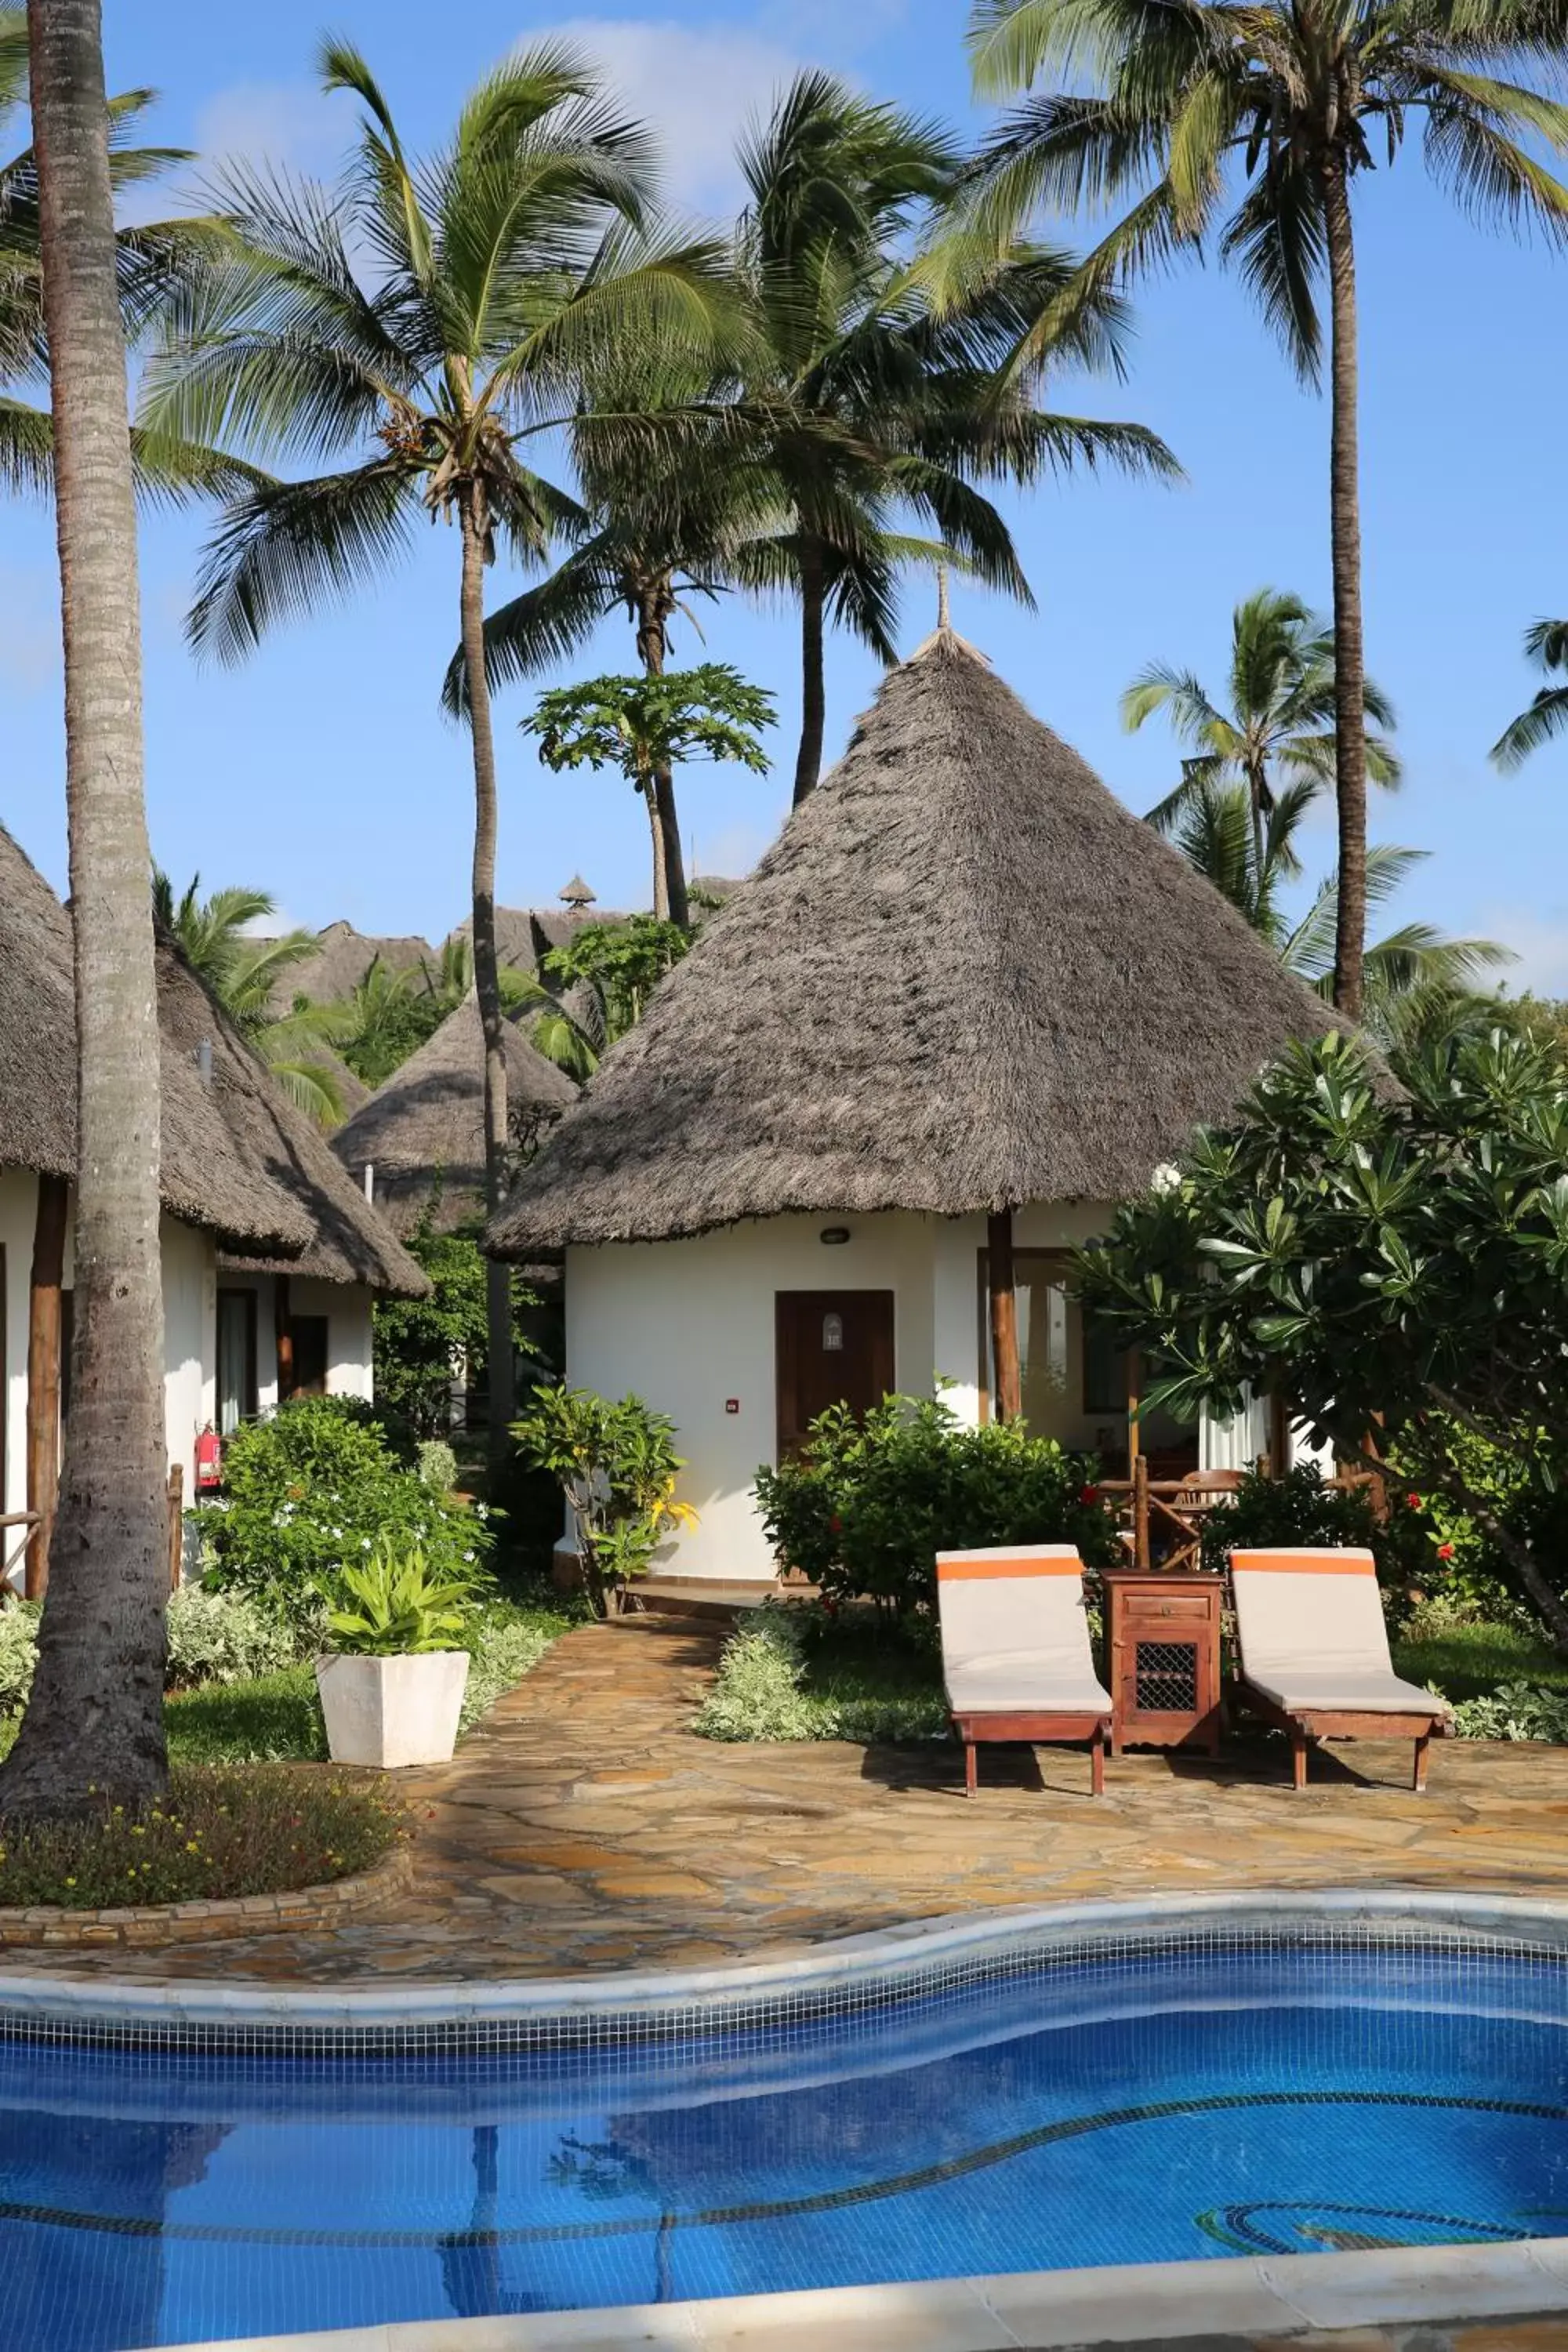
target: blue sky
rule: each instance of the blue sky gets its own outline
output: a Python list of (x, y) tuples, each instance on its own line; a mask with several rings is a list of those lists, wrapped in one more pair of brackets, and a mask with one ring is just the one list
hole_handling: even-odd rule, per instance
[[(1396, 168), (1358, 184), (1363, 331), (1363, 467), (1369, 665), (1398, 706), (1408, 782), (1374, 810), (1374, 833), (1432, 852), (1401, 904), (1458, 930), (1488, 930), (1521, 950), (1515, 981), (1568, 992), (1568, 743), (1539, 754), (1520, 778), (1497, 778), (1485, 750), (1531, 688), (1519, 641), (1531, 617), (1568, 607), (1561, 418), (1568, 328), (1568, 261), (1475, 229), (1426, 181), (1414, 147)], [(155, 855), (178, 876), (265, 885), (295, 920), (441, 937), (466, 908), (469, 805), (466, 745), (437, 712), (436, 689), (454, 636), (458, 550), (442, 527), (378, 593), (279, 633), (242, 670), (196, 669), (179, 634), (204, 524), (197, 519), (150, 519), (142, 535), (150, 811)], [(1148, 657), (1163, 655), (1221, 684), (1232, 604), (1265, 582), (1327, 602), (1326, 410), (1300, 389), (1233, 282), (1192, 266), (1140, 294), (1130, 382), (1064, 381), (1058, 406), (1145, 421), (1165, 436), (1188, 472), (1174, 490), (1080, 479), (1011, 502), (1017, 541), (1039, 605), (1032, 614), (960, 586), (953, 617), (1018, 690), (1139, 810), (1169, 787), (1174, 753), (1156, 727), (1127, 739), (1115, 715), (1119, 690)], [(409, 0), (353, 0), (329, 19), (364, 46), (416, 144), (439, 137), (470, 80), (521, 37), (563, 31), (602, 57), (631, 106), (663, 131), (671, 199), (698, 215), (733, 207), (733, 132), (799, 62), (825, 62), (880, 94), (971, 123), (961, 9), (942, 0), (784, 0), (759, 8), (697, 5), (576, 17), (474, 0), (438, 21)], [(171, 0), (141, 9), (107, 0), (110, 86), (156, 85), (160, 139), (331, 173), (353, 125), (352, 101), (316, 94), (310, 65), (322, 15), (296, 0), (255, 12)], [(515, 729), (529, 696), (514, 689), (500, 705), (502, 900), (542, 904), (580, 867), (606, 906), (647, 903), (646, 829), (629, 791), (606, 776), (547, 777)], [(56, 595), (48, 520), (8, 506), (0, 567), (8, 622), (0, 646), (8, 744), (0, 814), (57, 882), (63, 877), (64, 824)], [(786, 809), (797, 689), (793, 616), (730, 604), (703, 615), (709, 656), (731, 660), (781, 698), (774, 774), (690, 770), (682, 783), (683, 826), (704, 870), (738, 871), (755, 858)], [(871, 658), (840, 640), (830, 653), (828, 747), (835, 751), (877, 684)], [(610, 623), (583, 667), (632, 667), (630, 631)], [(931, 590), (917, 580), (906, 596), (905, 649), (931, 625)], [(1326, 812), (1313, 848), (1332, 855)], [(703, 657), (688, 630), (676, 658)]]

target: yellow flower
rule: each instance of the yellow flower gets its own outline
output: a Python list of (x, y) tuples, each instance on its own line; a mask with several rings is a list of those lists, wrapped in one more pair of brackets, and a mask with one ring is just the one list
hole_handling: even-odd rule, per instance
[(65, 1885), (68, 1887), (73, 1887), (77, 1885), (77, 1880), (75, 1876), (67, 1876), (64, 1882)]
[(191, 1853), (195, 1853), (199, 1852), (199, 1845), (196, 1840), (186, 1841), (185, 1851)]
[(131, 1832), (133, 1836), (142, 1837), (146, 1834), (145, 1828), (139, 1824), (133, 1824)]

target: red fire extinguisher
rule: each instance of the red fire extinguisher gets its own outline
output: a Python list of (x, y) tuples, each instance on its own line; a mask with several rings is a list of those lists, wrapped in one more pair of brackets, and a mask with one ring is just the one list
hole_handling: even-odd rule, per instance
[(221, 1486), (222, 1469), (222, 1440), (210, 1425), (197, 1436), (195, 1450), (195, 1484), (197, 1494), (212, 1493)]

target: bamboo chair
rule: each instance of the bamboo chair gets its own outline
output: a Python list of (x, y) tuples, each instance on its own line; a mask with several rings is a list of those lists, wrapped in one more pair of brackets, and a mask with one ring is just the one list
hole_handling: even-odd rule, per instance
[(1103, 1795), (1105, 1747), (1113, 1703), (1096, 1675), (1085, 1613), (1082, 1563), (1073, 1547), (1050, 1545), (951, 1552), (937, 1555), (937, 1583), (945, 1687), (953, 1726), (964, 1747), (966, 1794), (977, 1794), (977, 1745), (982, 1741), (1022, 1743), (1090, 1740), (1092, 1794)]
[(1453, 1729), (1447, 1704), (1394, 1673), (1373, 1555), (1364, 1549), (1296, 1548), (1232, 1550), (1229, 1557), (1240, 1658), (1239, 1697), (1255, 1714), (1289, 1733), (1294, 1789), (1306, 1788), (1309, 1743), (1333, 1738), (1412, 1739), (1415, 1748), (1412, 1788), (1424, 1791), (1428, 1741)]

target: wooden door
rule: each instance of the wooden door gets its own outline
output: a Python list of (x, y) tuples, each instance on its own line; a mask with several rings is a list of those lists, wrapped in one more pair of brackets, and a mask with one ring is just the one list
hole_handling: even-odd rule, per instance
[(889, 1290), (784, 1291), (775, 1294), (777, 1461), (798, 1451), (812, 1420), (829, 1406), (843, 1402), (859, 1414), (879, 1402), (894, 1387), (894, 1294)]

